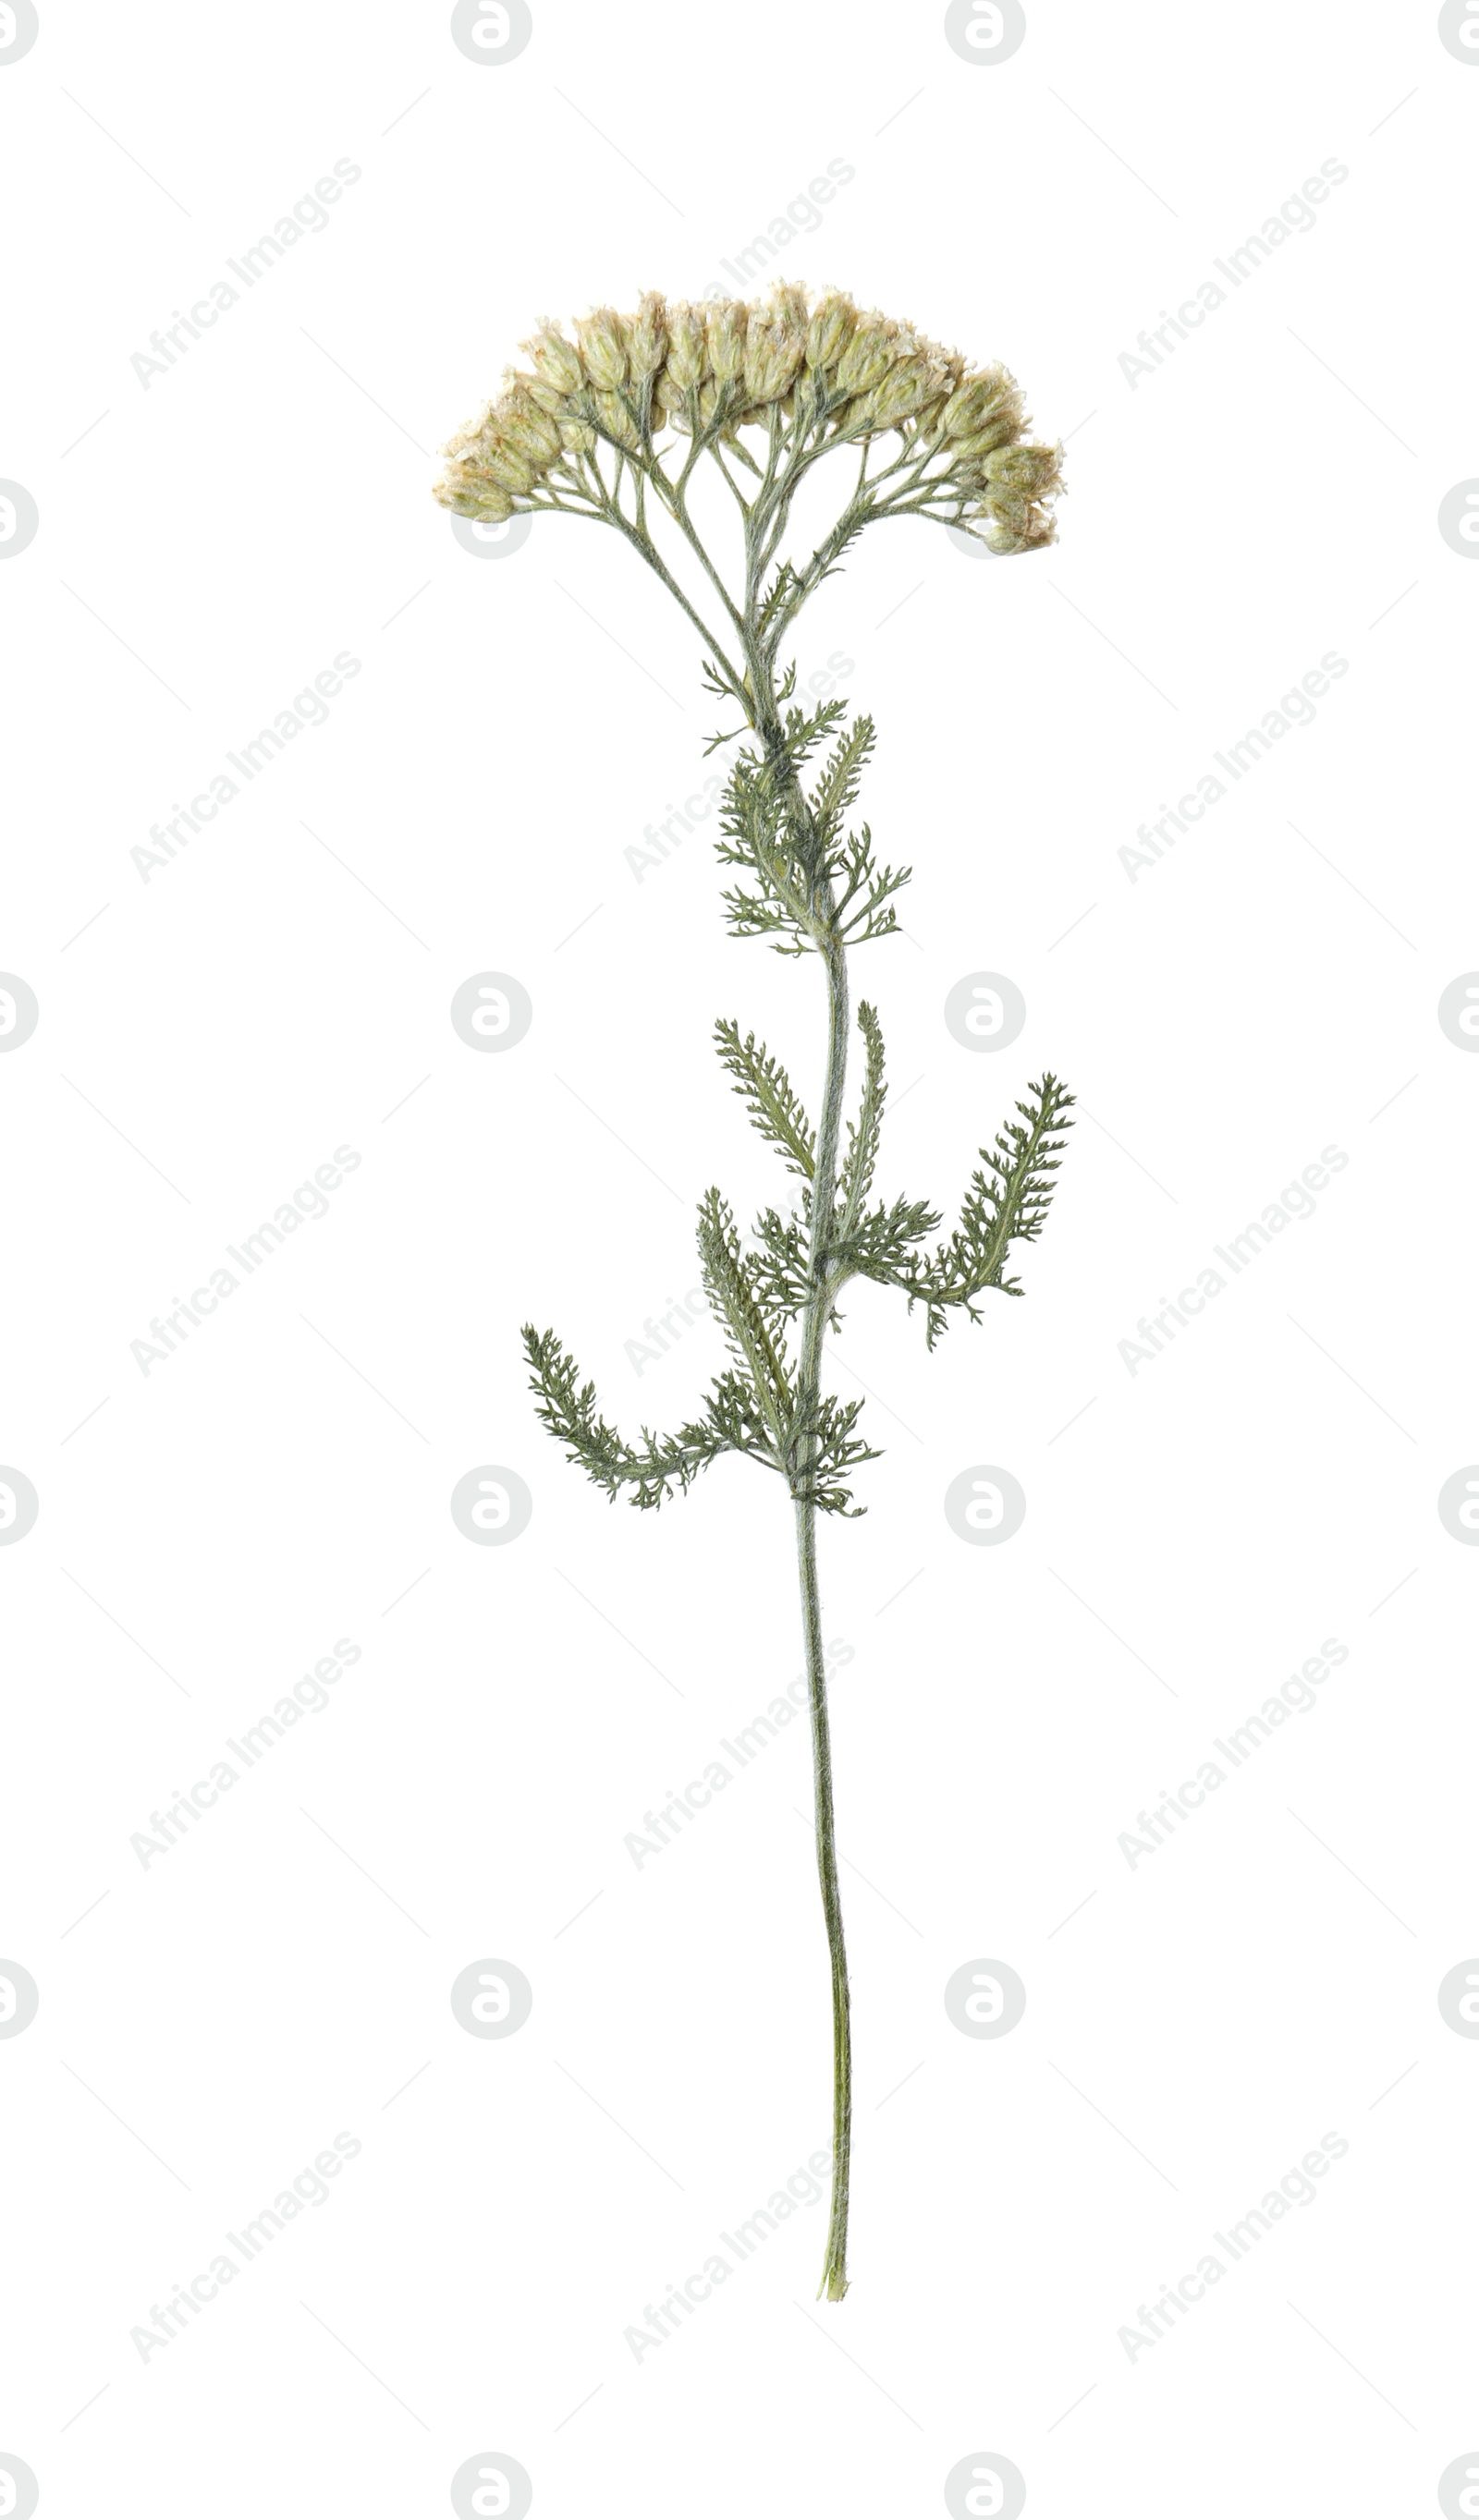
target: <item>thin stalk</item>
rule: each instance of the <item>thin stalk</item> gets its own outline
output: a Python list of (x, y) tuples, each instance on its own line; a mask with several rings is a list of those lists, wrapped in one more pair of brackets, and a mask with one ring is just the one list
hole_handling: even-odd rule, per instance
[[(836, 1854), (831, 1750), (816, 1555), (816, 1504), (809, 1476), (814, 1440), (803, 1446), (802, 1490), (795, 1503), (799, 1578), (810, 1716), (816, 1853), (831, 1969), (833, 2037), (833, 2162), (831, 2209), (819, 2294), (840, 2302), (847, 2289), (846, 2257), (849, 2206), (852, 2096), (850, 1996)], [(812, 1410), (819, 1394), (821, 1351), (832, 1299), (832, 1265), (829, 1254), (847, 1048), (848, 995), (845, 948), (838, 941), (827, 950), (829, 1024), (826, 1071), (812, 1188), (809, 1293), (804, 1315), (797, 1397), (802, 1412)]]

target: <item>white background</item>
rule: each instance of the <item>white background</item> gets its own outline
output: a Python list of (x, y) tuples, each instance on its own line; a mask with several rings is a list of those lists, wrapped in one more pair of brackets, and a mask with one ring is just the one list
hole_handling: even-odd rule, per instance
[[(35, 497), (40, 531), (1, 571), (12, 787), (2, 952), (41, 1004), (34, 1037), (4, 1059), (9, 1347), (0, 1456), (36, 1485), (37, 1526), (0, 1557), (5, 1618), (2, 1953), (34, 1975), (40, 2011), (0, 2052), (7, 2155), (0, 2444), (37, 2473), (43, 2512), (441, 2513), (461, 2462), (499, 2450), (529, 2470), (537, 2513), (940, 2512), (947, 2471), (977, 2450), (1015, 2461), (1033, 2513), (1436, 2512), (1438, 2474), (1473, 2445), (1478, 2049), (1439, 2018), (1437, 1983), (1476, 1948), (1472, 1553), (1439, 1524), (1438, 1487), (1479, 1454), (1472, 1323), (1474, 1059), (1439, 1030), (1439, 991), (1479, 961), (1469, 769), (1474, 572), (1437, 532), (1440, 498), (1473, 473), (1471, 129), (1479, 73), (1441, 45), (1432, 9), (1034, 6), (1012, 60), (961, 61), (933, 7), (624, 11), (544, 0), (518, 61), (475, 67), (437, 9), (348, 8), (45, 7), (34, 49), (1, 70), (11, 382), (0, 470)], [(1042, 433), (1070, 438), (1059, 547), (1017, 564), (965, 557), (922, 522), (868, 536), (800, 624), (804, 671), (837, 652), (882, 739), (865, 804), (883, 851), (914, 863), (903, 937), (859, 958), (901, 1094), (879, 1179), (953, 1210), (978, 1147), (1044, 1065), (1077, 1089), (1082, 1115), (1025, 1296), (936, 1351), (883, 1291), (855, 1288), (834, 1378), (871, 1385), (865, 1519), (822, 1525), (825, 1632), (853, 1647), (833, 1706), (858, 2073), (850, 2298), (814, 2304), (825, 2206), (802, 2207), (659, 2349), (624, 2337), (828, 2138), (828, 1990), (798, 1723), (640, 1870), (623, 1842), (801, 1667), (787, 1507), (777, 1484), (731, 1461), (659, 1517), (607, 1507), (533, 1421), (518, 1326), (555, 1324), (625, 1426), (686, 1415), (720, 1355), (707, 1322), (637, 1377), (625, 1344), (694, 1282), (692, 1205), (715, 1177), (746, 1216), (780, 1184), (707, 1047), (716, 1013), (758, 1025), (812, 1097), (822, 1046), (816, 971), (727, 941), (705, 832), (639, 880), (624, 853), (698, 784), (715, 725), (692, 633), (624, 546), (559, 518), (497, 562), (470, 558), (430, 497), (437, 447), (490, 391), (532, 319), (653, 286), (698, 294), (837, 158), (854, 175), (775, 270), (853, 292), (1019, 374)], [(1159, 1853), (1131, 1868), (1117, 1839), (1330, 1637), (1349, 1660)], [(361, 1661), (172, 1851), (143, 1867), (129, 1839), (343, 1637)], [(147, 2363), (129, 2336), (343, 2130), (363, 2146), (330, 2192)], [(1349, 2152), (1177, 2328), (1132, 2362), (1117, 2333), (1331, 2131)], [(130, 1344), (344, 1145), (359, 1169), (177, 1352), (143, 1373)], [(147, 881), (130, 853), (343, 651), (361, 663), (328, 713)], [(1175, 1343), (1132, 1374), (1119, 1344), (1332, 1144), (1347, 1167)], [(1332, 650), (1350, 670), (1172, 853), (1132, 877), (1118, 853)], [(344, 158), (361, 170), (329, 218), (147, 386), (129, 362)], [(1133, 385), (1120, 359), (1331, 158), (1349, 170), (1315, 220)], [(1029, 1514), (1007, 1548), (965, 1547), (943, 1517), (947, 1482), (984, 1461), (1021, 1479)], [(473, 1548), (447, 1511), (453, 1481), (487, 1462), (518, 1469), (535, 1504), (516, 1545)], [(521, 978), (535, 1017), (516, 1050), (479, 1057), (450, 1028), (453, 988), (486, 968)], [(447, 2002), (457, 1971), (496, 1955), (528, 1974), (533, 2014), (511, 2040), (468, 2038)], [(980, 1058), (945, 1030), (946, 990), (985, 968), (1025, 992), (1022, 1039)], [(959, 2036), (943, 1986), (983, 1954), (1020, 1971), (1027, 2016), (999, 2043)]]

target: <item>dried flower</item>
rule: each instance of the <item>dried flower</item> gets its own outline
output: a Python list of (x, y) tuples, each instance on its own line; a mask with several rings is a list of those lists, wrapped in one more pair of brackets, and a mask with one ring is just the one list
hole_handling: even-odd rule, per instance
[(613, 391), (624, 383), (627, 373), (627, 357), (621, 321), (612, 309), (601, 307), (577, 322), (576, 328), (582, 363), (589, 382), (598, 389)]

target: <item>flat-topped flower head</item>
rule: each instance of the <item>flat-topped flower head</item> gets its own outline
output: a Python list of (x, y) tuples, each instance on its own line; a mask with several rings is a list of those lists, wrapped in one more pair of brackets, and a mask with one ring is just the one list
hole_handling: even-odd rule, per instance
[(458, 515), (495, 518), (542, 509), (588, 515), (628, 529), (623, 499), (649, 485), (658, 506), (675, 516), (693, 465), (702, 452), (795, 483), (834, 447), (860, 448), (864, 469), (852, 502), (855, 523), (911, 513), (963, 528), (997, 553), (1029, 551), (1054, 539), (1052, 504), (1062, 487), (1058, 449), (1028, 441), (1029, 422), (1015, 381), (998, 363), (977, 369), (904, 321), (858, 307), (847, 293), (780, 283), (763, 302), (721, 297), (698, 304), (647, 292), (629, 315), (599, 305), (567, 332), (545, 319), (523, 345), (531, 368), (507, 374), (500, 397), (447, 447), (448, 469), (435, 496)]

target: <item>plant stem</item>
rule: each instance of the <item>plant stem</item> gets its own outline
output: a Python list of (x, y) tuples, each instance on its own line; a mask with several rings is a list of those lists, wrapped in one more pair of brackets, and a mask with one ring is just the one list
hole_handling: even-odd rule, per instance
[[(812, 1445), (808, 1443), (803, 1470), (804, 1491), (795, 1503), (800, 1586), (811, 1729), (816, 1853), (831, 1965), (833, 2036), (833, 2168), (831, 2211), (820, 2292), (836, 2302), (845, 2296), (851, 2137), (852, 2086), (850, 2001), (836, 1853), (830, 1735), (816, 1557), (816, 1502), (805, 1483)], [(848, 994), (845, 947), (835, 938), (826, 947), (829, 1003), (827, 1060), (812, 1185), (809, 1294), (803, 1319), (797, 1400), (803, 1412), (813, 1408), (819, 1393), (821, 1352), (831, 1304), (829, 1240), (832, 1229), (848, 1033)]]
[[(816, 1445), (814, 1435), (802, 1438), (792, 1486), (812, 1746), (814, 1831), (832, 1983), (833, 2071), (833, 2163), (831, 2208), (819, 2296), (835, 2302), (845, 2297), (851, 2142), (852, 2082), (850, 2000), (836, 1852), (830, 1735), (816, 1554), (816, 1506), (812, 1476)], [(846, 944), (836, 925), (832, 885), (823, 869), (816, 869), (810, 903), (813, 942), (825, 965), (828, 990), (828, 1040), (812, 1173), (808, 1284), (797, 1377), (798, 1414), (809, 1417), (819, 1398), (821, 1355), (835, 1289), (832, 1242), (848, 1045), (849, 1004)], [(760, 572), (753, 518), (747, 520), (746, 652), (751, 718), (778, 783), (786, 790), (799, 827), (815, 845), (810, 809), (784, 744), (771, 667), (760, 645), (757, 611)]]
[(798, 1500), (795, 1506), (799, 1569), (812, 1736), (816, 1854), (831, 1963), (833, 2045), (833, 2163), (831, 2208), (819, 2295), (838, 2302), (848, 2290), (846, 2260), (849, 2208), (852, 2092), (850, 2000), (836, 1858), (830, 1740), (815, 1551), (815, 1506), (809, 1500)]

